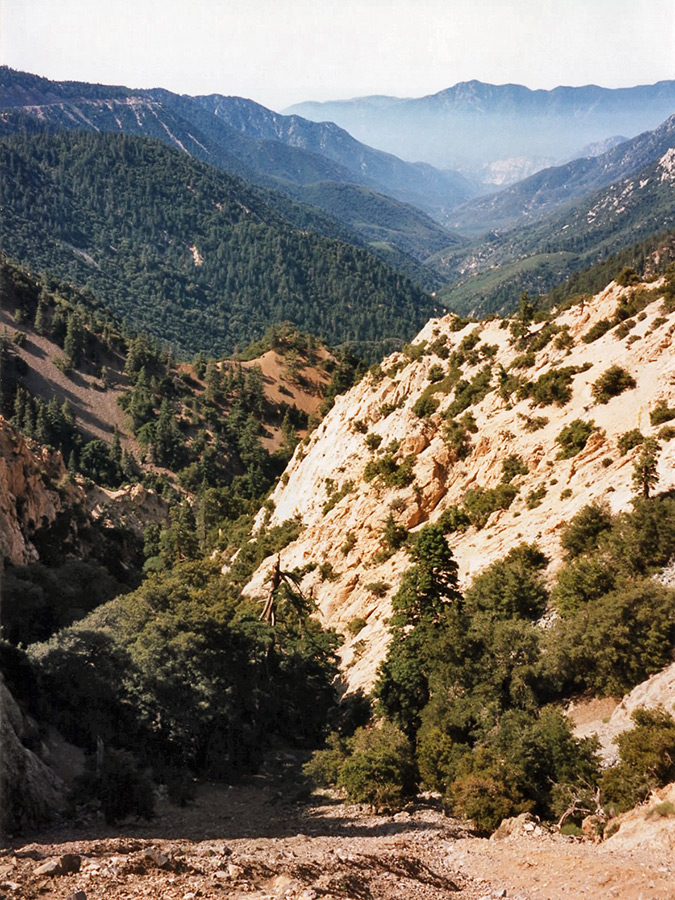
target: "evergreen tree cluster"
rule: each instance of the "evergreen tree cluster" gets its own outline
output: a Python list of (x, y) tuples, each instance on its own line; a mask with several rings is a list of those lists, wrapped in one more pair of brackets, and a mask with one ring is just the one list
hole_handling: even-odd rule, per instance
[[(426, 525), (408, 545), (412, 563), (392, 601), (391, 641), (375, 687), (377, 720), (353, 733), (335, 732), (306, 768), (315, 781), (342, 786), (350, 799), (384, 809), (400, 806), (421, 787), (441, 792), (448, 809), (472, 819), (480, 830), (490, 832), (505, 817), (523, 812), (580, 823), (585, 814), (600, 812), (597, 790), (607, 813), (627, 808), (671, 775), (673, 717), (659, 714), (635, 721), (650, 737), (622, 738), (622, 769), (601, 774), (594, 741), (576, 739), (560, 707), (581, 694), (619, 696), (669, 663), (675, 644), (675, 591), (654, 581), (650, 576), (675, 553), (675, 497), (664, 495), (635, 501), (633, 511), (613, 517), (606, 508), (592, 504), (571, 520), (562, 537), (567, 559), (549, 594), (544, 576), (548, 560), (535, 545), (522, 544), (474, 578), (463, 594), (458, 587), (456, 564), (439, 525)], [(545, 630), (536, 623), (547, 608), (555, 608), (559, 617)]]
[[(236, 179), (154, 141), (117, 134), (63, 134), (8, 137), (0, 141), (0, 191), (3, 197), (3, 215), (0, 225), (0, 249), (37, 270), (50, 271), (81, 286), (87, 286), (128, 323), (190, 355), (202, 350), (218, 357), (261, 336), (270, 323), (289, 321), (336, 344), (350, 340), (375, 342), (370, 352), (377, 353), (377, 341), (391, 337), (408, 338), (435, 312), (434, 302), (405, 278), (362, 249), (297, 229), (265, 204), (257, 192)], [(77, 356), (77, 334), (68, 342)]]

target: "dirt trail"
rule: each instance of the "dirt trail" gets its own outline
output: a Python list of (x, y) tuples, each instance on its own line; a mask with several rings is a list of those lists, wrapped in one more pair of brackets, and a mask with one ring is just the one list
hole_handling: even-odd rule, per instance
[[(229, 898), (304, 900), (436, 900), (453, 896), (463, 900), (491, 900), (498, 897), (526, 900), (570, 900), (592, 896), (622, 900), (673, 900), (675, 894), (674, 860), (663, 853), (616, 851), (570, 838), (542, 834), (517, 835), (498, 842), (472, 838), (461, 825), (430, 805), (418, 805), (394, 816), (374, 816), (361, 809), (325, 799), (320, 805), (283, 802), (279, 792), (267, 784), (232, 788), (203, 784), (194, 803), (183, 810), (162, 800), (153, 822), (131, 822), (113, 830), (95, 821), (42, 833), (29, 843), (13, 842), (0, 854), (0, 898), (52, 898), (86, 900)], [(69, 853), (80, 858), (80, 871), (62, 875), (39, 874), (36, 869)]]

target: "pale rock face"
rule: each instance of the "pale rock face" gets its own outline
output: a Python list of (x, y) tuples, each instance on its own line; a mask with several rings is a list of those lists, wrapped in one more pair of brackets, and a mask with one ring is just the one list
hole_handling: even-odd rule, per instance
[(0, 769), (0, 835), (20, 829), (33, 828), (45, 822), (65, 801), (66, 788), (64, 782), (45, 764), (37, 753), (25, 746), (27, 726), (19, 707), (0, 677), (0, 746), (2, 750), (2, 765)]
[(38, 555), (31, 538), (41, 529), (51, 524), (67, 508), (84, 502), (84, 492), (69, 480), (60, 453), (43, 450), (39, 452), (31, 451), (23, 437), (0, 416), (0, 553), (12, 564), (23, 565), (37, 560)]
[[(307, 442), (300, 445), (272, 496), (271, 526), (297, 516), (305, 526), (299, 538), (281, 552), (282, 569), (317, 566), (305, 574), (301, 587), (316, 600), (323, 623), (345, 634), (341, 662), (346, 690), (370, 689), (386, 651), (391, 598), (410, 562), (404, 549), (381, 562), (383, 524), (389, 514), (410, 530), (435, 521), (450, 505), (459, 504), (469, 487), (493, 488), (501, 481), (503, 457), (514, 453), (528, 466), (528, 473), (513, 480), (520, 492), (509, 509), (493, 513), (484, 529), (448, 535), (459, 566), (462, 584), (522, 541), (536, 542), (550, 558), (549, 575), (560, 565), (559, 537), (562, 526), (591, 500), (603, 500), (616, 512), (628, 508), (635, 493), (632, 476), (637, 447), (621, 458), (617, 449), (618, 436), (636, 427), (649, 436), (659, 431), (650, 425), (649, 411), (660, 398), (675, 406), (675, 313), (653, 326), (663, 312), (658, 289), (644, 316), (622, 341), (611, 331), (589, 345), (579, 340), (593, 324), (612, 315), (624, 290), (614, 283), (591, 301), (562, 312), (555, 322), (567, 327), (574, 342), (569, 351), (550, 343), (536, 354), (535, 366), (519, 372), (531, 382), (557, 366), (589, 366), (572, 379), (573, 399), (564, 406), (534, 407), (531, 400), (505, 402), (496, 389), (499, 366), (507, 368), (520, 352), (511, 345), (509, 332), (499, 319), (453, 332), (454, 316), (431, 320), (413, 342), (444, 340), (450, 353), (474, 330), (480, 330), (480, 345), (496, 346), (495, 356), (464, 367), (462, 377), (469, 381), (487, 364), (492, 372), (491, 391), (471, 409), (478, 427), (469, 456), (459, 462), (443, 439), (444, 413), (453, 400), (453, 392), (435, 394), (441, 405), (428, 419), (418, 418), (412, 407), (429, 385), (428, 372), (433, 364), (448, 372), (448, 362), (431, 352), (414, 362), (397, 352), (382, 363), (383, 378), (369, 374), (349, 392), (338, 397), (334, 407)], [(415, 483), (405, 488), (387, 487), (379, 478), (363, 481), (364, 468), (392, 441), (401, 442), (397, 459), (413, 454)], [(564, 426), (577, 419), (592, 420), (598, 428), (576, 458), (560, 460), (555, 438)], [(590, 388), (604, 371), (617, 363), (635, 378), (638, 386), (598, 406)], [(675, 440), (663, 443), (659, 463), (659, 491), (675, 487)], [(262, 563), (245, 591), (251, 596), (264, 596), (272, 558)], [(545, 416), (549, 421), (539, 430), (525, 431), (526, 417)], [(352, 637), (346, 626), (354, 617), (365, 618), (366, 626)], [(366, 432), (383, 438), (379, 450), (373, 453), (365, 443)], [(527, 496), (540, 488), (545, 492), (540, 505), (529, 509)], [(321, 580), (320, 564), (329, 562), (338, 578)], [(381, 598), (367, 586), (379, 582), (390, 586)], [(340, 498), (330, 510), (323, 511), (331, 496)]]

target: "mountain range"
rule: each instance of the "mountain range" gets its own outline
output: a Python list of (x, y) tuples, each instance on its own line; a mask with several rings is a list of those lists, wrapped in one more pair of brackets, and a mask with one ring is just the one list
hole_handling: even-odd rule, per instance
[[(0, 66), (0, 135), (67, 130), (118, 132), (156, 138), (218, 168), (257, 184), (305, 201), (305, 186), (312, 185), (311, 203), (335, 216), (335, 204), (329, 199), (324, 202), (320, 185), (342, 185), (341, 202), (337, 217), (342, 225), (370, 240), (370, 228), (384, 228), (393, 246), (412, 248), (416, 258), (422, 259), (430, 252), (419, 236), (420, 229), (430, 233), (432, 242), (444, 237), (453, 240), (428, 214), (438, 216), (477, 192), (476, 186), (457, 173), (441, 173), (429, 165), (409, 163), (361, 144), (336, 125), (319, 125), (294, 117), (282, 117), (251, 101), (217, 95), (195, 98), (160, 89), (140, 90), (75, 82), (56, 82)], [(363, 220), (363, 197), (374, 195), (370, 219)], [(415, 208), (402, 209), (401, 204), (414, 204)], [(407, 230), (406, 217), (414, 221)], [(393, 218), (401, 224), (391, 229)], [(388, 199), (399, 201), (389, 207)], [(411, 241), (409, 231), (418, 236)]]
[(404, 159), (425, 161), (441, 168), (460, 169), (487, 181), (502, 183), (508, 178), (515, 181), (540, 169), (581, 155), (586, 145), (618, 135), (632, 136), (657, 126), (675, 112), (675, 81), (661, 81), (656, 84), (619, 89), (609, 89), (591, 85), (580, 87), (557, 87), (552, 90), (532, 90), (517, 84), (493, 85), (474, 80), (460, 83), (434, 94), (410, 99), (377, 96), (323, 103), (307, 102), (294, 105), (284, 112), (321, 122), (332, 121), (346, 129), (358, 139), (380, 149), (395, 153)]

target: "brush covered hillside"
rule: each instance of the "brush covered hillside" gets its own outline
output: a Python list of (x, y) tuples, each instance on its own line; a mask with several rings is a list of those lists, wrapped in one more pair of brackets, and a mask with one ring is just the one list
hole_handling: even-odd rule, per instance
[(495, 312), (507, 312), (513, 309), (513, 297), (523, 288), (541, 294), (563, 283), (574, 273), (598, 263), (636, 243), (658, 243), (663, 232), (672, 229), (675, 217), (673, 164), (675, 149), (670, 146), (661, 156), (637, 172), (567, 205), (533, 224), (490, 236), (460, 251), (450, 248), (429, 259), (429, 265), (452, 275), (454, 286), (443, 290), (443, 297), (451, 308), (465, 313), (471, 311), (483, 315)]
[[(371, 231), (386, 229), (388, 242), (399, 249), (412, 247), (414, 258), (424, 259), (443, 237), (448, 244), (456, 238), (433, 220), (476, 193), (476, 188), (458, 173), (441, 172), (423, 164), (412, 164), (363, 145), (335, 125), (313, 123), (296, 116), (284, 117), (246, 99), (216, 95), (195, 98), (160, 89), (142, 90), (74, 82), (56, 82), (0, 66), (0, 135), (69, 131), (119, 133), (154, 138), (186, 154), (263, 188), (268, 203), (291, 217), (300, 227), (303, 217), (314, 231), (359, 243), (373, 241)], [(396, 261), (406, 272), (412, 261), (402, 257)], [(295, 209), (287, 197), (295, 197), (303, 206)], [(332, 193), (338, 188), (341, 202), (337, 206)]]
[[(0, 261), (0, 557), (3, 563), (0, 656), (4, 708), (16, 711), (2, 717), (3, 770), (0, 782), (0, 828), (11, 832), (36, 826), (65, 804), (74, 777), (83, 776), (84, 796), (100, 797), (100, 785), (88, 782), (77, 760), (101, 738), (111, 741), (109, 766), (121, 766), (131, 780), (126, 802), (142, 810), (143, 786), (134, 777), (134, 765), (148, 759), (157, 740), (137, 721), (125, 720), (130, 697), (130, 658), (112, 647), (107, 636), (76, 624), (94, 609), (171, 579), (174, 566), (186, 566), (185, 584), (195, 603), (207, 603), (198, 585), (211, 584), (213, 606), (185, 629), (175, 620), (177, 642), (202, 629), (202, 640), (230, 642), (228, 651), (243, 680), (237, 691), (238, 714), (249, 723), (228, 753), (238, 756), (232, 772), (257, 764), (249, 742), (260, 741), (261, 728), (278, 735), (292, 705), (272, 700), (277, 645), (297, 655), (282, 664), (287, 680), (299, 666), (317, 679), (314, 696), (319, 717), (331, 698), (333, 637), (326, 636), (324, 662), (305, 659), (305, 639), (287, 622), (288, 638), (258, 622), (255, 606), (239, 609), (236, 628), (228, 620), (242, 604), (233, 578), (226, 605), (216, 586), (224, 583), (206, 557), (215, 550), (244, 545), (239, 579), (247, 578), (259, 560), (296, 531), (272, 529), (261, 545), (248, 544), (252, 517), (307, 429), (355, 377), (358, 362), (285, 324), (272, 328), (239, 359), (214, 359), (201, 352), (192, 363), (178, 363), (143, 335), (129, 333), (92, 295), (53, 278), (42, 281), (4, 259)], [(169, 735), (154, 764), (162, 768), (189, 765), (211, 768), (204, 758), (188, 760), (187, 732), (198, 756), (205, 751), (188, 719), (183, 717), (184, 739)], [(44, 665), (30, 660), (22, 649), (54, 638), (63, 628), (68, 636)], [(197, 683), (192, 701), (179, 691), (179, 707), (192, 716), (204, 701)], [(260, 706), (258, 726), (245, 708), (252, 683)], [(52, 767), (64, 746), (76, 769)], [(73, 678), (87, 694), (66, 699)], [(216, 708), (209, 702), (204, 734), (209, 734)], [(165, 609), (168, 622), (177, 612), (178, 594)], [(115, 678), (115, 697), (109, 694), (108, 678)], [(141, 634), (133, 625), (128, 637), (134, 642)], [(165, 629), (155, 648), (163, 653)], [(201, 651), (186, 644), (188, 658)], [(167, 670), (161, 690), (170, 690)], [(305, 738), (319, 726), (307, 724)], [(95, 678), (85, 671), (95, 661)]]
[(451, 214), (447, 222), (465, 235), (491, 231), (500, 231), (540, 219), (565, 203), (632, 175), (662, 157), (675, 143), (675, 117), (671, 116), (655, 130), (645, 132), (630, 140), (625, 140), (605, 152), (581, 157), (559, 166), (548, 168), (501, 191), (466, 203)]
[(106, 306), (136, 328), (190, 355), (202, 351), (218, 357), (261, 337), (269, 325), (290, 320), (301, 329), (317, 334), (335, 344), (353, 340), (372, 342), (371, 355), (383, 338), (408, 339), (436, 307), (430, 297), (365, 250), (294, 227), (246, 184), (157, 142), (123, 135), (66, 133), (8, 138), (0, 141), (0, 194), (4, 211), (0, 224), (0, 250), (36, 271), (47, 271), (93, 291)]
[[(430, 321), (413, 343), (372, 369), (360, 383), (340, 398), (318, 429), (300, 445), (271, 498), (270, 525), (299, 521), (302, 533), (277, 556), (266, 559), (246, 589), (251, 597), (266, 597), (276, 571), (295, 573), (304, 595), (314, 598), (325, 625), (345, 635), (340, 651), (342, 686), (352, 696), (373, 692), (384, 723), (381, 733), (361, 732), (349, 743), (336, 733), (310, 768), (318, 782), (340, 784), (350, 795), (385, 805), (408, 795), (411, 776), (443, 794), (449, 806), (487, 829), (524, 810), (558, 818), (571, 806), (578, 824), (582, 809), (605, 817), (642, 797), (647, 784), (628, 762), (600, 779), (589, 743), (576, 743), (557, 710), (573, 697), (618, 697), (671, 663), (675, 637), (675, 591), (651, 579), (675, 554), (675, 306), (670, 278), (642, 285), (632, 272), (592, 299), (538, 319), (525, 301), (517, 318), (476, 323), (452, 316)], [(396, 748), (397, 774), (376, 787), (368, 780), (386, 746)], [(581, 784), (600, 784), (604, 813)], [(661, 728), (657, 715), (641, 724)], [(675, 728), (664, 712), (663, 728)], [(539, 769), (526, 760), (540, 758)]]

